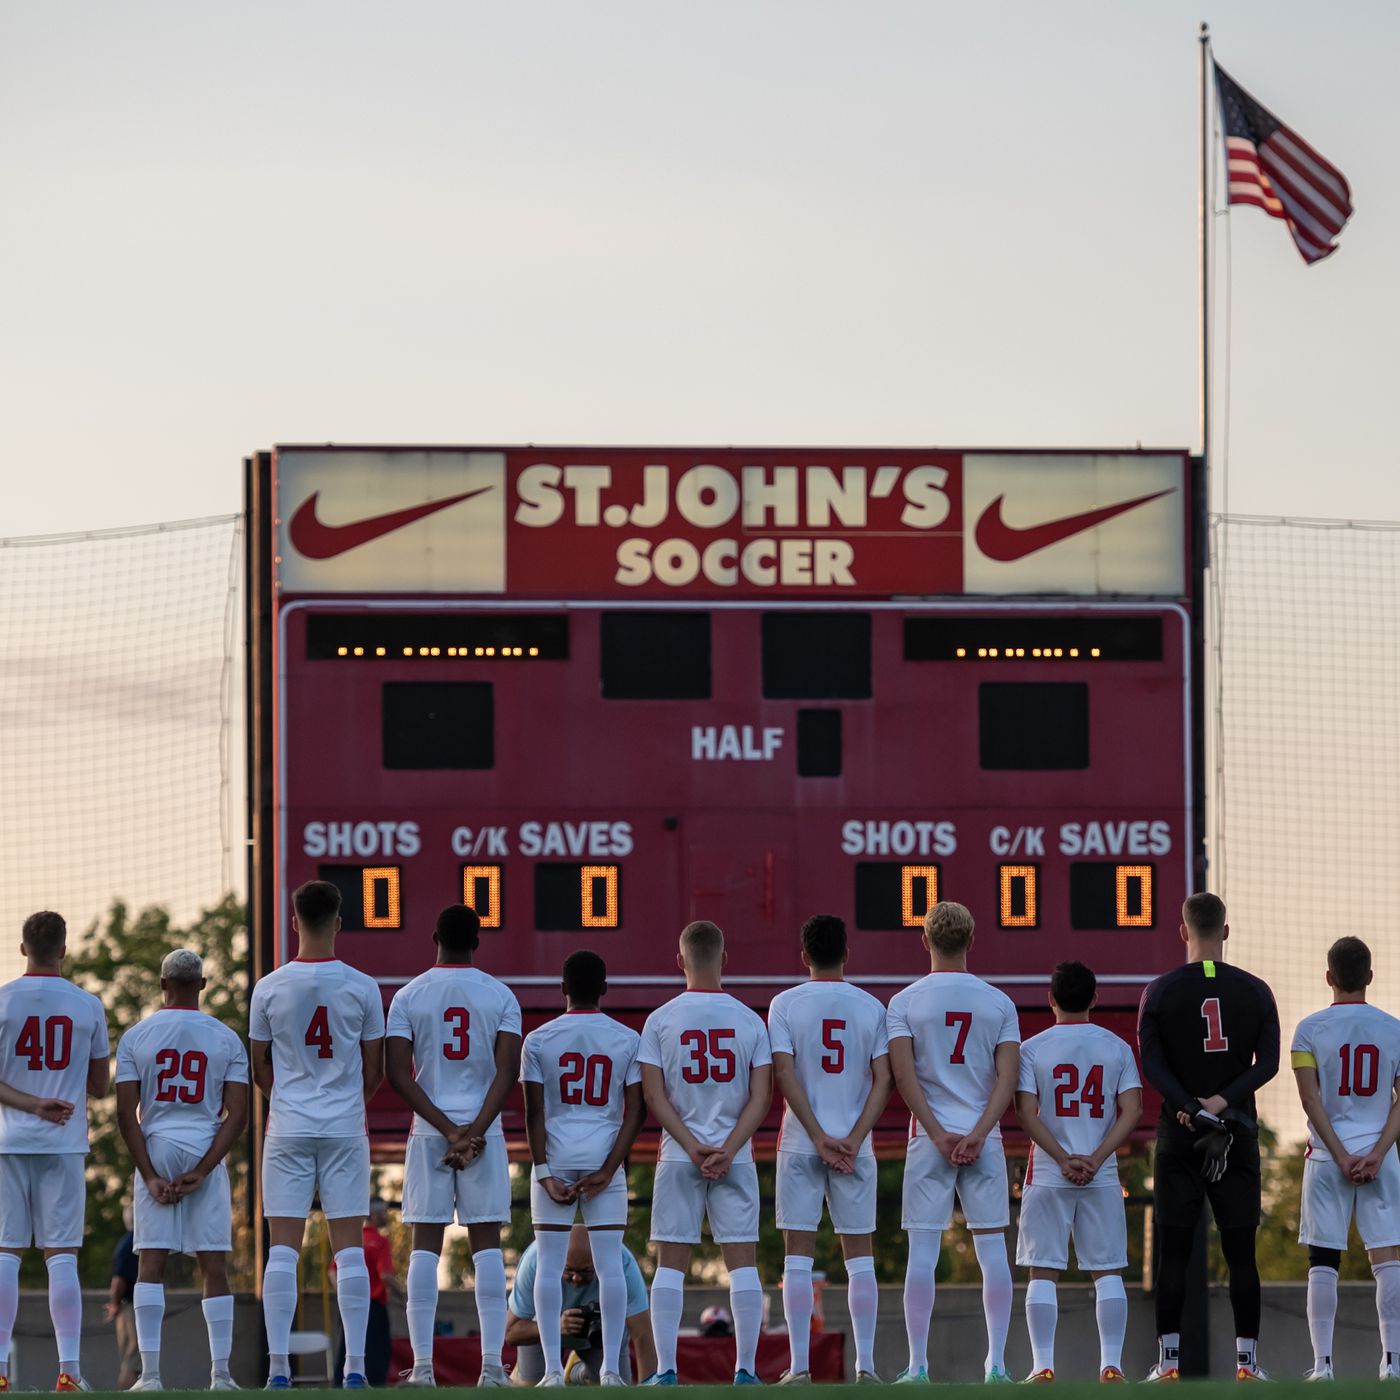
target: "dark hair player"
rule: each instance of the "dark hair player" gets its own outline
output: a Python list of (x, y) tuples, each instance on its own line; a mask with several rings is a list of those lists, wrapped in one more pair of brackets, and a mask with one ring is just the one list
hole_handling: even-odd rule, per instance
[(1187, 947), (1187, 963), (1154, 980), (1143, 993), (1139, 1014), (1139, 1046), (1143, 1075), (1162, 1095), (1155, 1164), (1154, 1205), (1160, 1240), (1156, 1309), (1160, 1355), (1147, 1380), (1176, 1380), (1179, 1376), (1179, 1349), (1187, 1270), (1204, 1201), (1210, 1199), (1228, 1269), (1237, 1340), (1237, 1380), (1266, 1379), (1255, 1357), (1262, 1300), (1254, 1245), (1261, 1207), (1259, 1150), (1254, 1094), (1279, 1071), (1280, 1029), (1274, 995), (1262, 980), (1221, 960), (1229, 929), (1220, 897), (1204, 892), (1192, 895), (1183, 904), (1180, 934)]

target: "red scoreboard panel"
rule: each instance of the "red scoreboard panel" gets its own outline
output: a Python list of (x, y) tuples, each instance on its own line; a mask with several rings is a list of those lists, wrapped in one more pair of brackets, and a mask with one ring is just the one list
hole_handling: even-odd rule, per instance
[[(802, 975), (796, 931), (810, 912), (838, 912), (851, 927), (850, 977), (884, 998), (928, 969), (919, 940), (923, 912), (939, 898), (966, 902), (979, 922), (972, 966), (1018, 1000), (1027, 1034), (1044, 1024), (1047, 975), (1056, 960), (1081, 957), (1099, 973), (1102, 1018), (1128, 1036), (1143, 983), (1179, 959), (1178, 908), (1202, 861), (1196, 464), (1182, 452), (970, 452), (916, 449), (286, 448), (249, 462), (255, 972), (289, 956), (290, 890), (308, 878), (332, 879), (345, 894), (342, 954), (392, 991), (432, 962), (431, 926), (441, 905), (465, 899), (483, 915), (482, 966), (514, 987), (531, 1025), (559, 1010), (559, 964), (577, 946), (595, 947), (610, 965), (608, 1010), (635, 1022), (679, 985), (675, 936), (689, 919), (713, 918), (728, 934), (727, 987), (758, 1008)], [(389, 1139), (407, 1127), (397, 1099), (382, 1094), (370, 1114), (373, 1131)]]

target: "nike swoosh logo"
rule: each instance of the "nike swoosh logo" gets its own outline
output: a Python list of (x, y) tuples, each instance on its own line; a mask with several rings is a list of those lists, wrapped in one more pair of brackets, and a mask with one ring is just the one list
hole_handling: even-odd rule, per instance
[(319, 491), (312, 493), (295, 512), (289, 524), (289, 538), (294, 547), (305, 557), (316, 560), (330, 559), (491, 489), (485, 486), (458, 495), (341, 525), (327, 525), (318, 518), (316, 511)]
[(998, 562), (1012, 562), (1085, 531), (1147, 503), (1172, 493), (1175, 487), (1112, 505), (1023, 528), (1008, 526), (1002, 518), (1003, 496), (999, 496), (987, 506), (978, 521), (975, 533), (976, 546), (988, 558)]

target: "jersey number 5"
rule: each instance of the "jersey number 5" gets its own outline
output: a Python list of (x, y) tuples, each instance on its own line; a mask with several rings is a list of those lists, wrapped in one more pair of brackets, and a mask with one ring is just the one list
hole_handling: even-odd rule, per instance
[(828, 1019), (822, 1022), (822, 1039), (823, 1053), (820, 1061), (823, 1071), (830, 1074), (841, 1074), (844, 1069), (844, 1044), (836, 1033), (847, 1029), (845, 1020)]
[(1206, 1033), (1203, 1043), (1203, 1049), (1207, 1052), (1222, 1052), (1229, 1049), (1229, 1038), (1224, 1035), (1222, 1029), (1220, 999), (1210, 998), (1202, 1002), (1201, 1015), (1206, 1024)]
[(70, 1064), (73, 1035), (73, 1021), (68, 1016), (53, 1016), (42, 1021), (36, 1016), (30, 1016), (23, 1024), (15, 1048), (16, 1057), (27, 1060), (30, 1071), (63, 1070)]
[(732, 1029), (712, 1029), (707, 1032), (695, 1029), (681, 1032), (679, 1043), (689, 1051), (690, 1061), (682, 1066), (682, 1078), (686, 1083), (715, 1082), (728, 1082), (735, 1079), (737, 1064), (735, 1051), (725, 1045), (724, 1041), (733, 1039), (737, 1033)]

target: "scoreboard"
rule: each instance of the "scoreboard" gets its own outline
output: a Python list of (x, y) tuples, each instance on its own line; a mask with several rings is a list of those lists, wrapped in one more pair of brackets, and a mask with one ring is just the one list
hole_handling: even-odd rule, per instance
[[(797, 929), (811, 912), (840, 913), (851, 930), (850, 977), (884, 999), (928, 969), (919, 939), (924, 911), (940, 898), (967, 903), (978, 923), (971, 965), (1021, 1004), (1026, 1034), (1043, 1025), (1049, 969), (1062, 958), (1081, 957), (1099, 974), (1102, 1020), (1128, 1035), (1145, 981), (1180, 960), (1178, 905), (1201, 878), (1200, 495), (1197, 463), (1184, 452), (585, 447), (283, 447), (249, 460), (250, 798), (255, 975), (290, 956), (290, 890), (311, 877), (333, 880), (345, 895), (341, 955), (379, 980), (387, 996), (433, 961), (432, 924), (442, 905), (465, 900), (482, 914), (481, 966), (512, 985), (531, 1025), (560, 1010), (559, 966), (572, 949), (592, 946), (608, 960), (611, 1012), (635, 1023), (679, 986), (675, 937), (689, 919), (713, 918), (727, 933), (726, 987), (756, 1007), (802, 976)], [(388, 1141), (408, 1124), (394, 1098), (372, 1104), (371, 1130)]]

